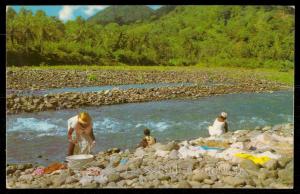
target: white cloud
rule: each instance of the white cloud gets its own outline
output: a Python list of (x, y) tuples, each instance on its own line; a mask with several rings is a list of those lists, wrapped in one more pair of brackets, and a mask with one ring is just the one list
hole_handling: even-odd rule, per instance
[(105, 8), (109, 6), (104, 5), (101, 5), (99, 6), (84, 6), (84, 12), (87, 16), (91, 16), (97, 12), (97, 11), (105, 9)]
[(80, 6), (63, 6), (63, 7), (59, 12), (59, 19), (64, 20), (62, 21), (66, 21), (72, 19), (74, 16), (74, 11), (80, 8)]

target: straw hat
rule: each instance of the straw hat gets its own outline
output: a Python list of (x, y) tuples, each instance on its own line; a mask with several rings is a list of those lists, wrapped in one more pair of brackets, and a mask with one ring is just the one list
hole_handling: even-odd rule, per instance
[(89, 114), (86, 112), (82, 112), (78, 114), (78, 122), (82, 124), (87, 124), (91, 122), (91, 118)]
[(222, 112), (221, 115), (223, 118), (227, 118), (227, 113), (226, 112)]

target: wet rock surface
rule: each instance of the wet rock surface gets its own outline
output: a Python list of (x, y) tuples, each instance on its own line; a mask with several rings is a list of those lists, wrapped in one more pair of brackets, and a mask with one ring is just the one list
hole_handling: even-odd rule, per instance
[[(149, 148), (139, 148), (133, 151), (116, 149), (116, 148), (101, 152), (95, 155), (95, 159), (86, 167), (80, 170), (65, 169), (56, 171), (50, 174), (34, 175), (33, 171), (38, 167), (31, 164), (8, 164), (6, 168), (6, 184), (8, 188), (272, 188), (276, 189), (289, 188), (293, 188), (293, 171), (294, 165), (293, 156), (293, 152), (282, 153), (280, 149), (273, 147), (274, 152), (269, 152), (262, 150), (267, 146), (271, 146), (276, 143), (281, 142), (285, 150), (293, 150), (293, 132), (294, 128), (293, 124), (284, 124), (277, 126), (276, 132), (269, 128), (265, 131), (261, 130), (240, 130), (233, 133), (229, 132), (218, 137), (200, 138), (189, 141), (185, 141), (177, 143), (171, 142), (164, 144), (158, 143)], [(197, 148), (203, 145), (208, 145), (216, 147), (223, 147), (224, 149), (217, 152), (202, 150), (198, 157), (189, 156), (181, 157), (184, 151), (182, 148), (193, 150), (193, 152), (200, 152)], [(255, 164), (252, 160), (246, 159), (236, 160), (235, 153), (247, 153), (257, 156), (267, 156), (271, 159), (263, 164)], [(244, 148), (233, 148), (229, 146), (235, 142), (239, 142), (238, 137), (250, 138), (250, 141), (246, 142)], [(85, 173), (90, 167), (99, 169), (100, 174), (88, 175)], [(168, 152), (162, 156), (154, 155), (158, 151)], [(260, 139), (261, 135), (270, 136), (269, 138)], [(250, 150), (249, 146), (256, 146), (256, 150)], [(172, 158), (176, 155), (180, 158), (175, 159), (170, 159), (170, 154)]]
[(7, 95), (7, 114), (15, 114), (23, 112), (37, 112), (51, 110), (69, 109), (90, 106), (95, 106), (130, 103), (165, 100), (172, 99), (195, 99), (203, 97), (233, 93), (254, 92), (261, 92), (277, 90), (281, 88), (276, 85), (266, 85), (242, 84), (231, 86), (215, 86), (211, 87), (207, 86), (193, 86), (171, 87), (155, 88), (145, 89), (141, 88), (124, 90), (119, 89), (115, 89), (97, 92), (86, 93), (70, 92), (40, 96), (21, 96), (14, 94)]

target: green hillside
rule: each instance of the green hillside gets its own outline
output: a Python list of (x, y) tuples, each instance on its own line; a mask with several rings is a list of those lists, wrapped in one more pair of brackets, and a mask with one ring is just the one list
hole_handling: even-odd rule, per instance
[[(156, 19), (148, 20), (142, 20), (126, 25), (120, 25), (116, 23), (109, 23), (105, 25), (90, 23), (81, 18), (63, 23), (55, 17), (48, 17), (41, 11), (34, 14), (27, 10), (23, 9), (18, 14), (10, 8), (7, 14), (7, 65), (37, 65), (42, 64), (57, 65), (74, 64), (115, 65), (121, 64), (134, 65), (164, 65), (183, 66), (201, 64), (208, 66), (260, 67), (286, 69), (294, 67), (294, 47), (295, 17), (293, 9), (282, 6), (178, 6)], [(121, 23), (129, 21), (129, 20), (122, 19)]]
[(109, 23), (117, 23), (120, 25), (128, 24), (136, 22), (140, 22), (144, 20), (149, 19), (150, 17), (154, 12), (152, 9), (147, 6), (141, 5), (134, 5), (130, 6), (122, 5), (117, 5), (115, 6), (111, 6), (99, 12), (93, 16), (87, 19), (87, 21), (89, 21), (93, 23), (105, 25)]

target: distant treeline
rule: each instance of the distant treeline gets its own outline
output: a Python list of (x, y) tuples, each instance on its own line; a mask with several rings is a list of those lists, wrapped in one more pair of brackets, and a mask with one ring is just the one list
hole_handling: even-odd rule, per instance
[(124, 25), (113, 23), (103, 25), (88, 21), (79, 17), (75, 20), (64, 23), (56, 17), (49, 17), (42, 11), (38, 11), (34, 14), (23, 7), (18, 13), (10, 7), (7, 12), (7, 65), (11, 66), (32, 65), (75, 65), (79, 64), (114, 65), (122, 64), (133, 65), (167, 65), (180, 66), (200, 64), (215, 66), (265, 67), (278, 68), (294, 68), (294, 39), (295, 25), (294, 10), (288, 7), (280, 6), (177, 6), (176, 8), (155, 20), (139, 21)]

